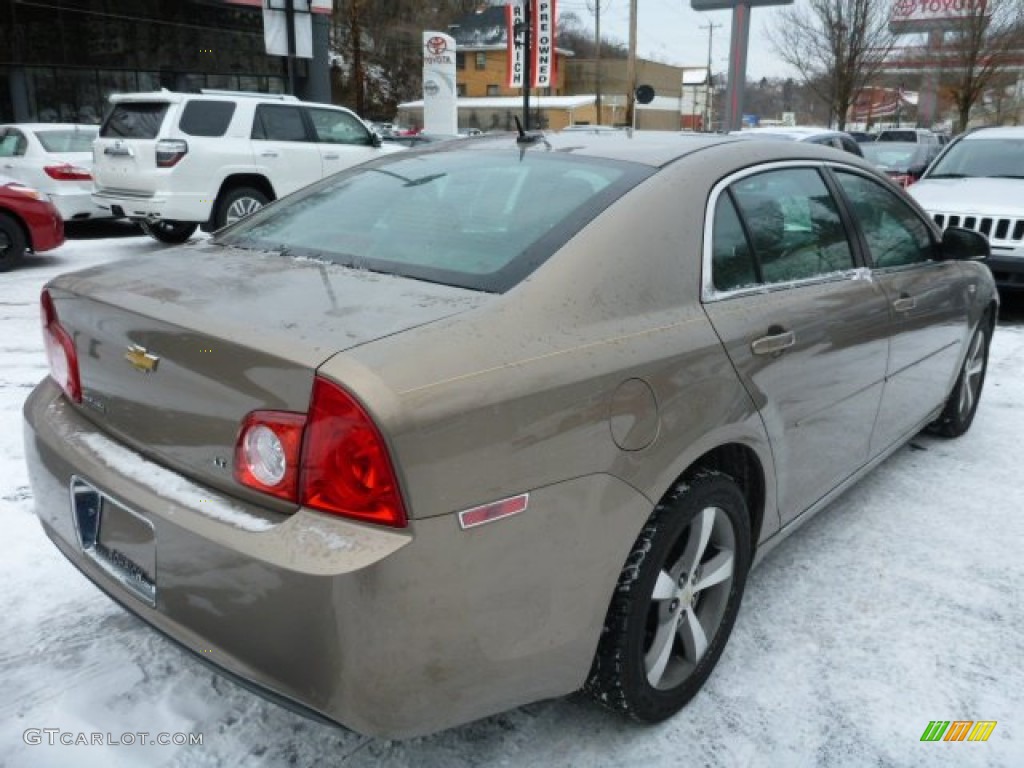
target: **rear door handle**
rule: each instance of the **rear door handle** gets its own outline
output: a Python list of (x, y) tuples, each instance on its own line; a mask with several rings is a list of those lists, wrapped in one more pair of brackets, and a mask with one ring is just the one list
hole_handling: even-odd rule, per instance
[(332, 153), (330, 154), (326, 154), (324, 155), (324, 159), (333, 160), (339, 159), (340, 155), (336, 153)]
[(270, 150), (266, 150), (261, 153), (261, 157), (273, 158), (278, 157), (279, 153), (275, 151)]
[(902, 297), (893, 301), (892, 305), (895, 310), (901, 312), (906, 312), (916, 308), (916, 301), (915, 297), (903, 296)]
[(795, 333), (791, 331), (784, 331), (756, 339), (751, 344), (751, 349), (754, 354), (759, 355), (770, 355), (779, 354), (786, 349), (795, 345), (796, 339)]

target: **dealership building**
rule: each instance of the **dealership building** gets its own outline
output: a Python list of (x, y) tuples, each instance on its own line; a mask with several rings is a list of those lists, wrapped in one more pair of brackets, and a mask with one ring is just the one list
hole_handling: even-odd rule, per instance
[[(195, 91), (210, 88), (279, 93), (288, 91), (286, 57), (267, 55), (264, 38), (263, 0), (0, 0), (0, 122), (100, 122), (111, 93), (159, 90)], [(311, 101), (330, 101), (327, 16), (315, 13), (308, 20), (312, 30), (312, 59), (296, 59), (295, 94)], [(297, 8), (309, 4), (296, 0)]]

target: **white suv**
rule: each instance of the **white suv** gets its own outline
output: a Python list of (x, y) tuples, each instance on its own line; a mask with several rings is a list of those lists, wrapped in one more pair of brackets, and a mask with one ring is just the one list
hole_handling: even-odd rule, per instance
[(990, 242), (991, 254), (987, 262), (1001, 291), (1024, 291), (1024, 127), (980, 127), (955, 139), (930, 166), (918, 182), (909, 187), (908, 191), (942, 228), (953, 226), (975, 230), (986, 236)]
[(206, 90), (198, 94), (160, 92), (111, 95), (112, 107), (93, 146), (94, 203), (115, 215), (137, 220), (148, 234), (166, 243), (185, 242), (199, 226), (214, 230), (249, 214), (269, 202), (335, 172), (402, 148), (381, 146), (381, 140), (352, 111), (339, 107), (301, 101), (291, 96)]

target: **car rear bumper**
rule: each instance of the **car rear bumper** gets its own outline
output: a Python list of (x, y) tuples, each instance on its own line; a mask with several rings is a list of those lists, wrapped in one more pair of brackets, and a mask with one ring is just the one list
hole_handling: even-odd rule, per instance
[(50, 200), (58, 210), (65, 221), (84, 220), (98, 218), (108, 218), (112, 216), (109, 206), (106, 208), (102, 208), (93, 202), (91, 192), (87, 191), (64, 192), (48, 192)]
[[(649, 501), (607, 474), (579, 478), (532, 492), (527, 512), (464, 532), (453, 514), (414, 521), (402, 531), (357, 524), (302, 508), (292, 516), (276, 515), (193, 484), (110, 441), (77, 412), (48, 378), (26, 401), (26, 453), (38, 515), (47, 534), (80, 571), (135, 614), (198, 655), (256, 687), (362, 733), (395, 738), (432, 732), (542, 698), (567, 694), (583, 685), (619, 570), (650, 509)], [(83, 552), (71, 511), (68, 487), (73, 477), (82, 478), (109, 498), (144, 517), (154, 528), (156, 597), (151, 607)], [(584, 535), (593, 525), (602, 528), (600, 542)], [(229, 504), (236, 514), (211, 513)]]
[(124, 216), (134, 219), (143, 219), (151, 221), (162, 220), (203, 223), (210, 218), (214, 201), (210, 195), (195, 194), (191, 195), (171, 194), (137, 194), (123, 190), (95, 189), (91, 196), (92, 202), (110, 215), (123, 215), (116, 212), (122, 211)]

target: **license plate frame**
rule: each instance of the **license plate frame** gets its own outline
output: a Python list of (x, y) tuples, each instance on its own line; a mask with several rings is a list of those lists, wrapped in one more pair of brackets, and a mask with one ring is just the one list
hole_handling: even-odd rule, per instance
[(154, 526), (148, 519), (108, 496), (84, 479), (76, 475), (71, 478), (69, 486), (72, 518), (82, 553), (130, 593), (150, 606), (155, 608), (157, 595), (157, 546)]

